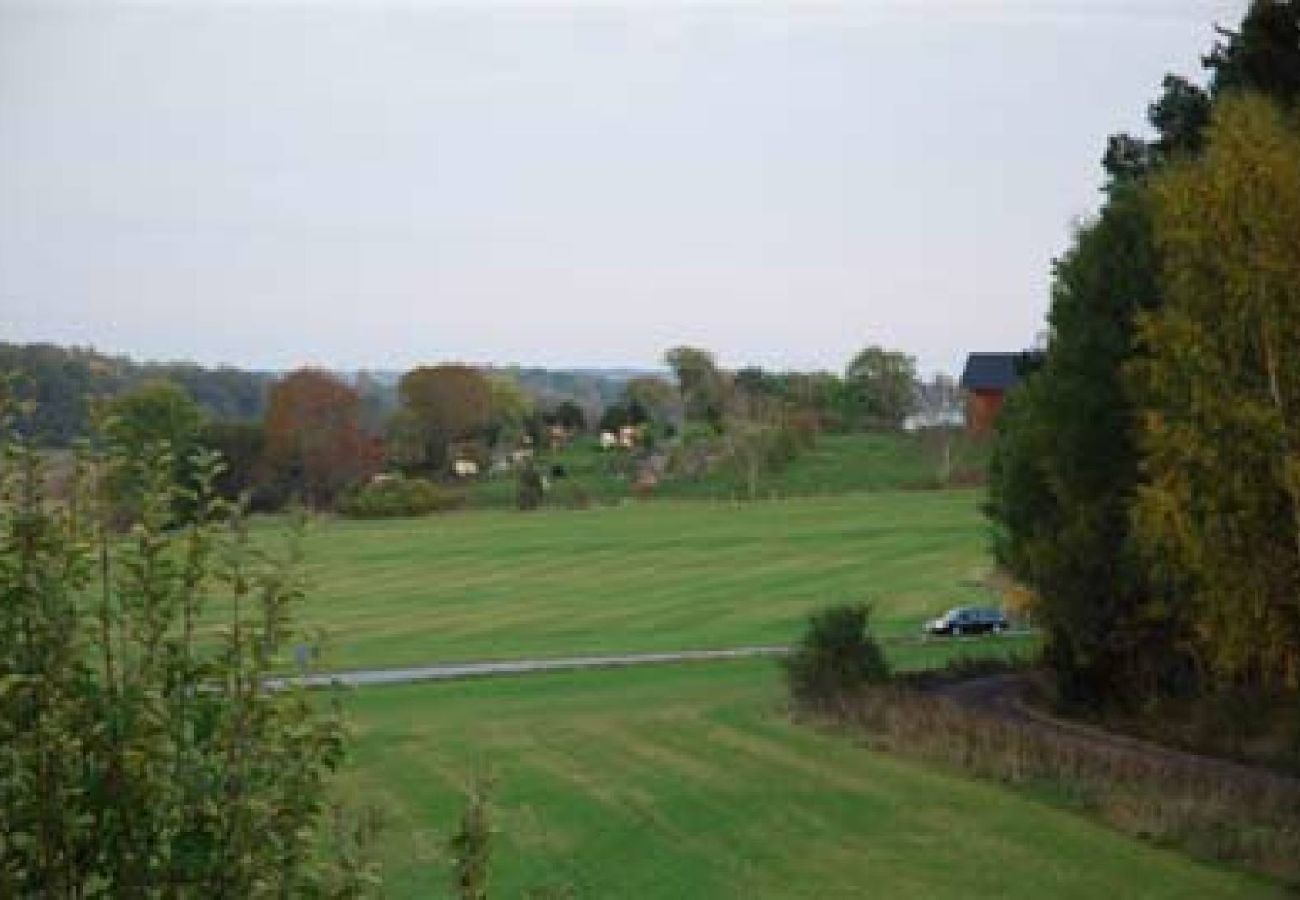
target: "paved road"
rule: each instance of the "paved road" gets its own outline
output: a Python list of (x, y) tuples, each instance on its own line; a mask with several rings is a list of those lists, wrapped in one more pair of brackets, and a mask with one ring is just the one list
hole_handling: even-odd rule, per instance
[(362, 686), (459, 679), (477, 677), (672, 663), (784, 655), (790, 650), (783, 646), (750, 646), (729, 649), (697, 650), (560, 658), (439, 664), (416, 667), (313, 673), (301, 678), (279, 678), (267, 680), (268, 686), (274, 689), (290, 683), (301, 683), (309, 687), (320, 687), (335, 684)]
[[(423, 666), (313, 673), (301, 678), (291, 676), (268, 679), (267, 685), (275, 690), (291, 683), (300, 683), (308, 687), (321, 687), (336, 684), (351, 686), (370, 686), (494, 676), (605, 668), (784, 655), (789, 652), (789, 646), (761, 645), (732, 648), (672, 651), (558, 658), (428, 664)], [(888, 645), (914, 645), (926, 643), (928, 639), (907, 637), (886, 637), (881, 642)], [(932, 641), (966, 641), (980, 638), (931, 638)], [(1025, 636), (1031, 631), (1006, 632), (1005, 637)]]

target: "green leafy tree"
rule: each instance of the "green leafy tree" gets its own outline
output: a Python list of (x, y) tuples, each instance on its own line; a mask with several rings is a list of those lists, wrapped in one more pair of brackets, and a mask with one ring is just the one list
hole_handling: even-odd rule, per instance
[(731, 396), (719, 443), (743, 484), (747, 496), (751, 501), (758, 498), (762, 476), (780, 469), (797, 457), (798, 453), (811, 444), (812, 432), (799, 428), (792, 407), (783, 401), (765, 394), (753, 395), (736, 389)]
[(224, 421), (204, 423), (196, 439), (198, 445), (220, 454), (223, 466), (214, 486), (220, 495), (232, 503), (247, 496), (250, 509), (260, 511), (276, 509), (288, 498), (275, 491), (263, 464), (265, 449), (265, 431), (261, 423)]
[(184, 388), (167, 380), (153, 380), (141, 384), (116, 397), (107, 404), (107, 436), (129, 453), (143, 455), (148, 448), (164, 443), (180, 458), (184, 458), (194, 447), (202, 419), (199, 407)]
[(676, 377), (687, 420), (707, 423), (715, 428), (720, 428), (725, 414), (729, 385), (727, 377), (718, 367), (712, 354), (701, 349), (681, 345), (666, 352), (665, 361)]
[(487, 379), (490, 397), (490, 417), (487, 427), (491, 444), (517, 439), (524, 432), (527, 421), (534, 411), (534, 401), (514, 377), (508, 374), (488, 374)]
[(165, 381), (182, 387), (208, 416), (217, 419), (252, 421), (262, 414), (267, 375), (225, 367), (210, 369), (187, 363), (141, 364), (120, 356), (108, 356), (88, 348), (62, 347), (49, 344), (13, 344), (0, 342), (0, 372), (18, 375), (17, 383), (9, 386), (20, 398), (33, 404), (23, 423), (23, 432), (45, 446), (65, 447), (92, 434), (93, 407), (98, 399), (118, 396), (147, 382)]
[(844, 430), (850, 426), (852, 421), (851, 398), (843, 380), (836, 373), (821, 371), (804, 373), (794, 372), (785, 374), (783, 394), (787, 401), (802, 410), (810, 412), (816, 416), (816, 425), (818, 429)]
[(578, 431), (584, 431), (586, 427), (586, 415), (581, 406), (569, 399), (558, 403), (554, 408), (543, 415), (544, 424), (551, 424)]
[(649, 421), (649, 414), (637, 399), (631, 399), (626, 401), (610, 405), (603, 412), (598, 424), (599, 430), (616, 432), (626, 426), (639, 426)]
[(491, 383), (483, 373), (472, 367), (454, 363), (413, 369), (404, 375), (399, 384), (402, 436), (409, 446), (404, 454), (414, 460), (416, 467), (432, 472), (443, 472), (449, 464), (449, 447), (452, 442), (479, 436), (491, 423), (493, 411), (493, 391)]
[(761, 477), (771, 466), (781, 440), (780, 424), (752, 419), (732, 418), (727, 420), (723, 440), (726, 452), (743, 481), (748, 499), (753, 500), (758, 499)]
[(777, 396), (782, 393), (782, 387), (780, 376), (765, 370), (759, 366), (747, 366), (737, 370), (733, 377), (733, 384), (738, 391), (742, 391), (751, 396), (758, 396), (762, 395)]
[[(218, 498), (212, 485), (219, 464), (211, 454), (196, 457), (194, 490), (177, 485), (166, 452), (127, 457), (113, 445), (102, 455), (79, 454), (71, 483), (60, 497), (47, 496), (42, 457), (26, 444), (6, 442), (0, 457), (0, 857), (0, 895), (8, 897), (218, 897), (357, 897), (374, 885), (375, 873), (356, 851), (371, 823), (334, 812), (329, 779), (344, 757), (344, 732), (337, 708), (291, 684), (272, 691), (267, 682), (281, 651), (297, 638), (291, 619), (304, 590), (295, 556), (277, 558), (252, 548), (241, 512)], [(124, 468), (146, 486), (128, 538), (111, 529), (106, 486)], [(215, 621), (225, 626), (202, 637), (198, 625)]]
[(671, 383), (662, 378), (651, 376), (640, 376), (629, 380), (624, 387), (623, 402), (628, 407), (635, 403), (644, 412), (648, 420), (658, 425), (676, 424), (682, 415), (680, 396)]
[[(180, 484), (188, 484), (194, 476), (188, 459), (196, 445), (202, 418), (199, 408), (184, 388), (170, 381), (155, 379), (141, 384), (114, 398), (105, 405), (105, 435), (129, 458), (142, 459), (160, 450), (168, 451), (174, 477)], [(120, 518), (138, 514), (141, 492), (146, 488), (137, 471), (121, 467), (115, 475), (111, 485)]]
[(1142, 335), (1147, 353), (1133, 364), (1144, 409), (1142, 433), (1146, 477), (1137, 508), (1141, 536), (1155, 569), (1174, 573), (1180, 596), (1192, 605), (1198, 651), (1219, 679), (1269, 687), (1300, 688), (1300, 450), (1300, 177), (1300, 128), (1266, 98), (1256, 95), (1224, 99), (1217, 105), (1204, 157), (1163, 171), (1153, 188), (1157, 242), (1161, 252), (1165, 304), (1144, 319)]
[(915, 409), (918, 381), (914, 359), (908, 355), (876, 346), (869, 346), (856, 355), (847, 367), (844, 380), (858, 421), (866, 428), (900, 429), (905, 419)]

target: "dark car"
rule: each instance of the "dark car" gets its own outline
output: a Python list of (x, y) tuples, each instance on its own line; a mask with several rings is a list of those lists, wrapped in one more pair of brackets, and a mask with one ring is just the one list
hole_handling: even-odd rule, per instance
[(937, 635), (958, 635), (991, 633), (998, 634), (1007, 630), (1008, 622), (1005, 616), (997, 609), (977, 607), (958, 607), (950, 610), (943, 615), (926, 623), (924, 629), (927, 633)]

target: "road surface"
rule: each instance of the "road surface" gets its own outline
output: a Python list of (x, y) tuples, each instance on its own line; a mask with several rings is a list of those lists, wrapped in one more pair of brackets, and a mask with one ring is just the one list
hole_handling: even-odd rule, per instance
[[(301, 676), (270, 677), (265, 684), (275, 690), (292, 683), (310, 687), (323, 687), (332, 685), (359, 686), (384, 685), (481, 677), (620, 667), (784, 655), (791, 649), (787, 646), (760, 645), (721, 649), (704, 649), (572, 657), (427, 664), (422, 666), (317, 672)], [(980, 640), (979, 635), (966, 638), (893, 636), (880, 639), (884, 645), (918, 645), (933, 642)], [(1003, 637), (1029, 636), (1031, 630), (1004, 632)]]
[(350, 686), (370, 686), (479, 677), (604, 668), (785, 655), (790, 648), (782, 646), (750, 646), (728, 649), (694, 650), (557, 658), (436, 664), (413, 667), (312, 673), (299, 677), (293, 676), (269, 679), (267, 685), (275, 690), (291, 683), (311, 687), (322, 687), (336, 684)]

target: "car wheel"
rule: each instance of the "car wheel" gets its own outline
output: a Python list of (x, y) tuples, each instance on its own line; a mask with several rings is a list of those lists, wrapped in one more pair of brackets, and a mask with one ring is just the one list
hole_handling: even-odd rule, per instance
[(955, 625), (951, 627), (950, 633), (954, 637), (959, 637), (963, 635), (963, 630), (961, 626)]
[(1001, 636), (1006, 629), (1006, 626), (1000, 623), (994, 625), (992, 629), (992, 633), (996, 636)]

